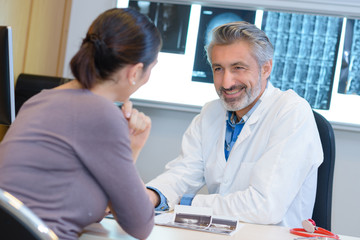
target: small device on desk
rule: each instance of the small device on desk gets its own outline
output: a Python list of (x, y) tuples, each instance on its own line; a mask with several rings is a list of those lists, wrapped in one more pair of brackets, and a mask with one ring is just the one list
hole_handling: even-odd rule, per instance
[(316, 226), (315, 222), (311, 219), (307, 219), (309, 220), (304, 220), (302, 223), (303, 228), (296, 228), (290, 229), (290, 233), (292, 233), (292, 234), (304, 237), (308, 237), (312, 238), (317, 239), (317, 237), (324, 237), (332, 239), (340, 239), (339, 236), (327, 230)]

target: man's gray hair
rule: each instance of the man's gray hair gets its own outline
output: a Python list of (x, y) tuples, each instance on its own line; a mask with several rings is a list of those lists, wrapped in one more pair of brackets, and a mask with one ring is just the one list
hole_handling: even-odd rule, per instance
[(221, 25), (213, 29), (212, 39), (208, 46), (206, 46), (207, 57), (210, 64), (211, 64), (211, 53), (214, 45), (229, 45), (238, 41), (247, 41), (251, 45), (253, 50), (252, 54), (257, 60), (259, 67), (262, 67), (264, 63), (272, 59), (273, 58), (274, 50), (273, 46), (265, 33), (254, 25), (244, 21), (234, 22)]

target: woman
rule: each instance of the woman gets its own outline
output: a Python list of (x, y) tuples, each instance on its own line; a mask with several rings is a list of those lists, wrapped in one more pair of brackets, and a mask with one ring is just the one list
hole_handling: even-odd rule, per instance
[[(156, 63), (158, 54), (162, 43), (158, 30), (146, 17), (132, 9), (111, 9), (100, 15), (91, 25), (79, 50), (71, 61), (71, 67), (75, 80), (50, 90), (45, 90), (27, 101), (21, 109), (16, 119), (4, 138), (0, 146), (0, 187), (21, 200), (43, 220), (57, 235), (61, 239), (77, 239), (84, 227), (102, 219), (108, 205), (118, 222), (125, 231), (136, 238), (146, 238), (152, 230), (153, 224), (154, 209), (143, 184), (135, 168), (134, 163), (150, 132), (151, 122), (148, 117), (134, 109), (127, 100), (131, 94), (148, 81), (151, 70)], [(116, 101), (126, 102), (121, 110), (112, 102)]]

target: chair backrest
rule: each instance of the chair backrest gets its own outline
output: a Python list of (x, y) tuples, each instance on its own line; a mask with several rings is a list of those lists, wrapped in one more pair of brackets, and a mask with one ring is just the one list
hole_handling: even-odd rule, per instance
[(0, 189), (0, 239), (15, 239), (38, 240), (57, 240), (58, 238), (53, 231), (48, 228), (42, 220), (38, 217), (28, 208), (19, 200), (9, 193)]
[(15, 91), (15, 103), (16, 115), (23, 104), (23, 103), (33, 96), (39, 92), (44, 89), (50, 89), (72, 80), (72, 79), (50, 76), (39, 75), (27, 74), (21, 73), (18, 77), (16, 82)]
[(333, 129), (331, 125), (322, 115), (317, 112), (313, 111), (315, 119), (318, 129), (322, 145), (324, 156), (323, 162), (320, 166), (318, 170), (317, 186), (316, 197), (312, 218), (316, 223), (316, 225), (331, 231), (331, 219), (332, 197), (333, 179), (335, 160), (335, 138)]

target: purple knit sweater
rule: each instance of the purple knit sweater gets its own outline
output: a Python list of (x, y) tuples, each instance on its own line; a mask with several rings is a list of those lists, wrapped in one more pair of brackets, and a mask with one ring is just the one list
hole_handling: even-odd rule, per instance
[(17, 197), (45, 222), (61, 239), (77, 239), (83, 228), (88, 225), (102, 219), (106, 207), (109, 202), (113, 209), (113, 213), (121, 227), (128, 233), (137, 238), (147, 238), (153, 227), (154, 209), (144, 189), (143, 184), (133, 163), (127, 122), (119, 109), (107, 99), (98, 96), (87, 90), (53, 90), (44, 90), (24, 104), (0, 145), (0, 187)]

